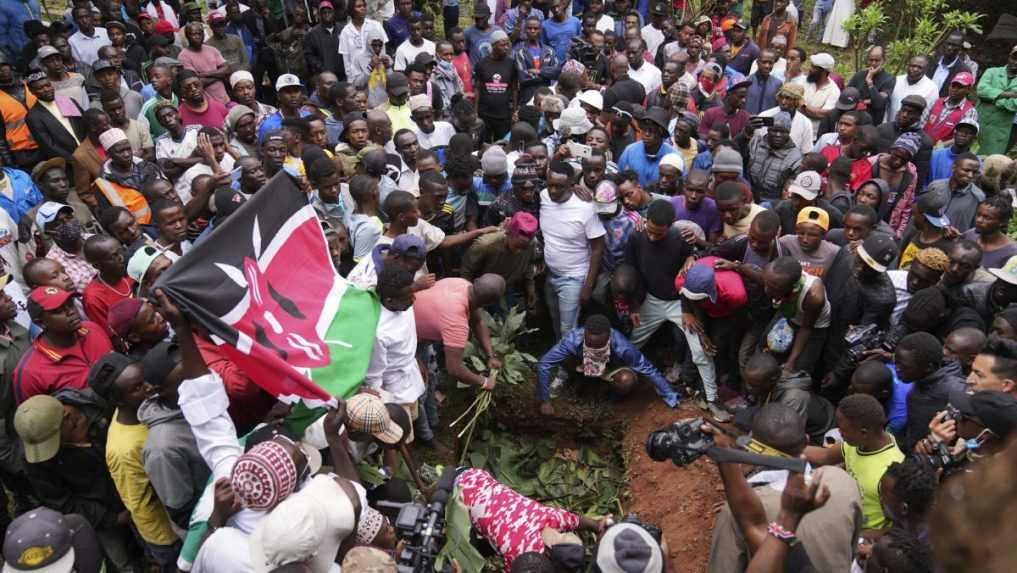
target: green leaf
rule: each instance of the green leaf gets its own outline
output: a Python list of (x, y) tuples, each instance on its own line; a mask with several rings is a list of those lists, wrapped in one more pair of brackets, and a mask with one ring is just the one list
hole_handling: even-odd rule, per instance
[(487, 370), (487, 366), (484, 360), (482, 360), (479, 356), (474, 355), (469, 357), (470, 362), (473, 369), (481, 373), (488, 371)]

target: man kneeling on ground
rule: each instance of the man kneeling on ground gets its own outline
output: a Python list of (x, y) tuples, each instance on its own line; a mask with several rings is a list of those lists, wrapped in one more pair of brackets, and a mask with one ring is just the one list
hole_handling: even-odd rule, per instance
[(542, 357), (538, 365), (537, 399), (540, 403), (540, 413), (550, 416), (555, 414), (551, 402), (551, 372), (556, 367), (573, 370), (588, 380), (601, 380), (609, 382), (614, 395), (626, 395), (631, 391), (639, 374), (648, 377), (669, 407), (675, 407), (680, 399), (679, 395), (667, 382), (659, 371), (623, 334), (611, 328), (609, 320), (604, 315), (593, 315), (586, 320), (583, 327), (577, 328), (563, 337), (561, 341)]

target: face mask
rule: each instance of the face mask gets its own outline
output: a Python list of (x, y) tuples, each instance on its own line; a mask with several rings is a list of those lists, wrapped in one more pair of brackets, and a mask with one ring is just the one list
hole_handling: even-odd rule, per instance
[(75, 219), (65, 223), (56, 229), (54, 233), (54, 239), (57, 244), (62, 246), (65, 245), (69, 246), (76, 244), (81, 238), (82, 234), (81, 223)]
[(443, 60), (438, 60), (438, 66), (443, 69), (449, 71), (453, 70), (454, 68), (452, 62)]

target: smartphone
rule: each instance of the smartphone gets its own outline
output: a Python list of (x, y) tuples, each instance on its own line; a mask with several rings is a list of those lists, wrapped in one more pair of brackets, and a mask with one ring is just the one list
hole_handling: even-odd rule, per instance
[(764, 127), (769, 127), (774, 125), (774, 117), (770, 116), (757, 116), (759, 115), (750, 117), (750, 123), (755, 126)]
[(571, 155), (576, 158), (583, 159), (592, 157), (592, 147), (587, 145), (578, 143), (573, 141), (568, 141), (567, 145)]
[(234, 188), (239, 189), (242, 172), (242, 167), (238, 167), (230, 172), (230, 176), (231, 186)]

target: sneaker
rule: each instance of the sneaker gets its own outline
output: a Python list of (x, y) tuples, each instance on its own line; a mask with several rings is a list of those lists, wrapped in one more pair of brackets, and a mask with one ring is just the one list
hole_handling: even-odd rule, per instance
[(695, 403), (698, 408), (702, 410), (708, 410), (709, 404), (704, 397), (700, 394), (695, 394)]
[(671, 385), (676, 385), (680, 382), (681, 367), (676, 364), (668, 368), (665, 373), (665, 378)]
[(707, 408), (715, 420), (719, 422), (730, 422), (733, 416), (715, 402), (709, 402)]
[(555, 377), (550, 384), (550, 394), (551, 398), (557, 398), (560, 394), (568, 377), (564, 370), (565, 369), (559, 369)]

